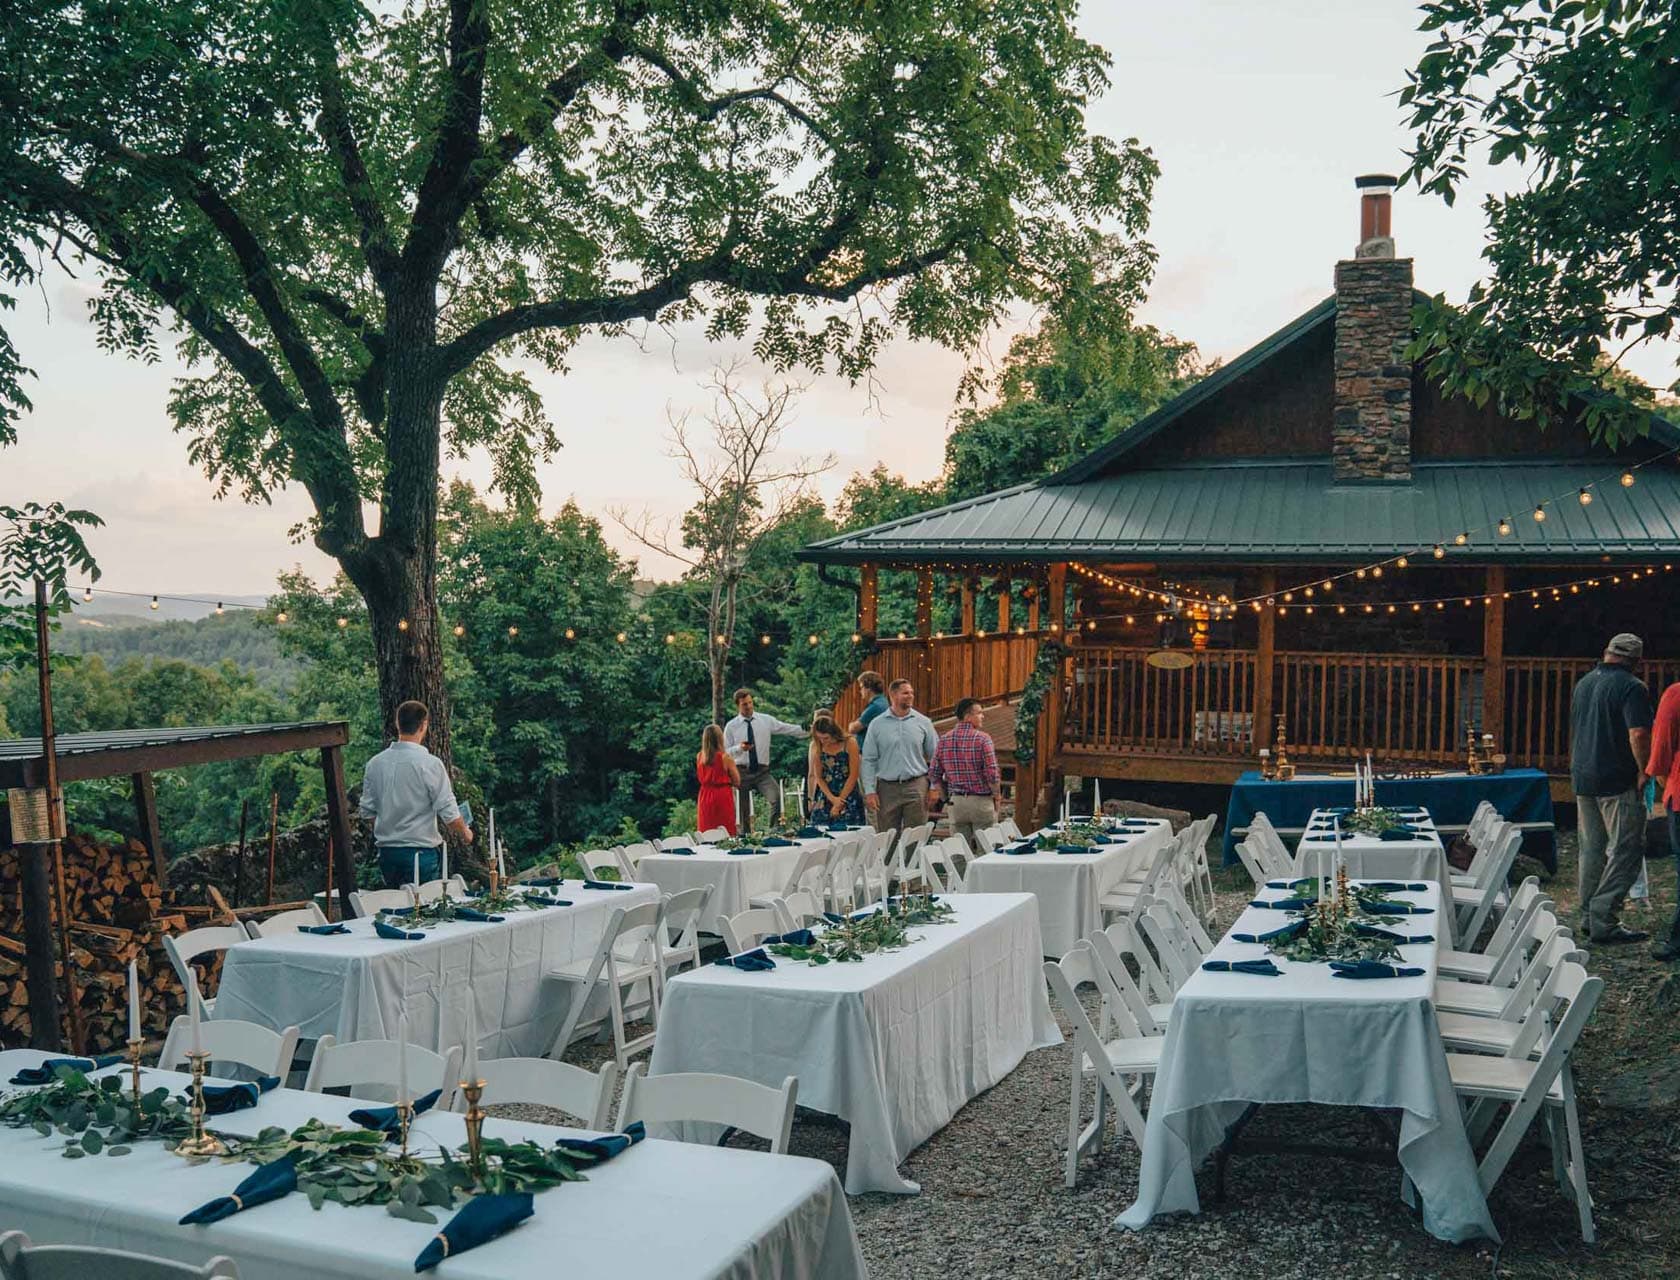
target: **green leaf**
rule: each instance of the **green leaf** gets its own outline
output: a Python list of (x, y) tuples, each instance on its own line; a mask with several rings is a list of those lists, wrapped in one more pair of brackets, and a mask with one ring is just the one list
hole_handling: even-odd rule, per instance
[(118, 1157), (125, 1156), (131, 1153), (132, 1149), (129, 1145), (118, 1144), (107, 1148), (106, 1154), (111, 1157)]
[(87, 1153), (80, 1145), (74, 1146), (67, 1146), (62, 1153), (65, 1158), (72, 1159), (84, 1158)]
[(83, 1133), (81, 1140), (82, 1147), (89, 1154), (97, 1154), (103, 1149), (104, 1141), (98, 1130), (90, 1128)]
[(397, 1200), (387, 1203), (387, 1212), (396, 1217), (411, 1221), (433, 1225), (437, 1225), (438, 1219), (433, 1213), (416, 1205)]

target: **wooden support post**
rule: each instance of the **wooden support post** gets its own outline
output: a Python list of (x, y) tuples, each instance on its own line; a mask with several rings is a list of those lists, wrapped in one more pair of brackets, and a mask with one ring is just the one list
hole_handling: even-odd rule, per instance
[(162, 844), (154, 784), (150, 772), (141, 772), (131, 775), (132, 791), (140, 837), (152, 859), (159, 886), (167, 886), (167, 862)]
[(30, 1047), (53, 1053), (62, 1052), (63, 1046), (60, 1025), (60, 1007), (57, 988), (52, 924), (53, 916), (49, 845), (34, 844), (17, 848), (21, 879), (22, 915), (26, 965), (26, 986), (31, 1024)]
[[(49, 643), (47, 587), (43, 578), (34, 579), (38, 686), (49, 843), (37, 853), (38, 874), (45, 876), (48, 857), (52, 865), (52, 890), (55, 896), (60, 955), (65, 986), (71, 1048), (78, 1054), (84, 1051), (85, 1035), (69, 937), (69, 922), (62, 863), (63, 820), (62, 801), (57, 765)], [(61, 1040), (56, 1007), (52, 1009), (48, 1028), (50, 1047), (56, 1049)], [(40, 885), (35, 886), (35, 913), (44, 926), (53, 914), (41, 900)], [(29, 973), (38, 973), (40, 954), (29, 958)], [(44, 953), (50, 967), (52, 943), (48, 928)], [(32, 1020), (32, 1043), (37, 1043), (41, 1028)], [(57, 1003), (49, 966), (47, 987)], [(34, 933), (37, 953), (41, 952), (41, 933)], [(29, 993), (32, 1011), (38, 1002), (34, 992)]]
[(268, 845), (268, 857), (265, 896), (264, 901), (266, 905), (272, 904), (274, 896), (276, 868), (278, 805), (278, 791), (271, 791), (271, 808)]
[(961, 582), (960, 593), (960, 632), (965, 635), (973, 635), (975, 631), (975, 603), (976, 583), (973, 578), (965, 576)]
[(858, 600), (857, 629), (864, 637), (871, 638), (878, 633), (878, 569), (874, 564), (866, 564), (861, 567)]
[(243, 896), (248, 824), (248, 797), (241, 800), (238, 842), (237, 846), (233, 900), (236, 907), (243, 904)]
[(1486, 568), (1485, 590), (1483, 655), (1484, 661), (1482, 731), (1494, 733), (1497, 751), (1507, 750), (1505, 734), (1505, 610), (1506, 572), (1503, 565), (1491, 565)]
[(1058, 634), (1066, 627), (1066, 587), (1067, 567), (1065, 563), (1050, 565), (1048, 576), (1047, 606), (1049, 615), (1045, 626), (1052, 632)]
[[(1253, 704), (1252, 746), (1257, 749), (1271, 746), (1273, 738), (1273, 701), (1275, 658), (1275, 635), (1276, 615), (1274, 606), (1263, 599), (1261, 611), (1258, 615)], [(1274, 595), (1277, 587), (1276, 569), (1268, 568), (1261, 572), (1260, 592), (1264, 598)]]
[(1010, 577), (1003, 577), (998, 580), (997, 621), (997, 629), (999, 633), (1006, 634), (1012, 630), (1012, 585)]
[[(326, 794), (329, 835), (330, 839), (329, 858), (336, 857), (338, 882), (342, 902), (344, 918), (350, 918), (349, 894), (357, 885), (341, 747), (323, 747), (321, 755)], [(333, 902), (329, 891), (326, 911), (329, 919), (333, 919)]]
[(1041, 582), (1034, 581), (1028, 603), (1027, 631), (1032, 632), (1037, 632), (1041, 629), (1042, 621), (1041, 604), (1043, 597), (1043, 587)]

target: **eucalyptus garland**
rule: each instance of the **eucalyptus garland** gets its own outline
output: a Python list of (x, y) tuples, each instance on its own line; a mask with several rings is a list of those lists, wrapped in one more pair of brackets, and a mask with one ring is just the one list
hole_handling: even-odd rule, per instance
[(1395, 808), (1373, 807), (1357, 810), (1340, 818), (1342, 832), (1378, 836), (1382, 831), (1401, 826), (1405, 819)]
[(1023, 688), (1016, 710), (1015, 745), (1012, 755), (1017, 762), (1031, 762), (1036, 756), (1037, 728), (1047, 694), (1057, 680), (1066, 648), (1059, 642), (1046, 639), (1040, 641), (1033, 671)]
[(1045, 832), (1036, 837), (1037, 848), (1054, 849), (1063, 845), (1089, 846), (1097, 843), (1099, 839), (1109, 833), (1105, 824), (1090, 822), (1076, 822), (1056, 830)]
[[(1291, 960), (1307, 962), (1333, 960), (1368, 960), (1391, 961), (1400, 959), (1397, 946), (1393, 939), (1380, 931), (1393, 917), (1370, 913), (1365, 909), (1374, 904), (1394, 902), (1388, 894), (1351, 885), (1351, 902), (1339, 910), (1333, 902), (1314, 903), (1303, 910), (1301, 928), (1267, 943), (1268, 949)], [(1317, 894), (1317, 880), (1296, 885), (1294, 892), (1310, 899)]]
[(434, 925), (453, 921), (459, 908), (469, 907), (486, 915), (514, 911), (539, 910), (548, 905), (540, 896), (534, 896), (504, 888), (493, 896), (487, 892), (476, 897), (465, 899), (440, 897), (417, 908), (382, 909), (376, 913), (377, 918), (397, 926)]
[(899, 950), (918, 939), (909, 936), (909, 929), (923, 925), (944, 923), (956, 914), (951, 906), (930, 895), (914, 895), (888, 901), (887, 909), (854, 918), (850, 917), (816, 927), (811, 944), (781, 942), (769, 944), (769, 950), (775, 955), (815, 965), (862, 961), (867, 955)]
[(137, 1102), (131, 1090), (127, 1071), (93, 1080), (76, 1068), (58, 1066), (56, 1083), (0, 1098), (0, 1125), (12, 1128), (32, 1128), (42, 1137), (60, 1136), (66, 1139), (61, 1153), (71, 1160), (101, 1154), (116, 1157), (127, 1155), (137, 1141), (160, 1140), (172, 1145), (190, 1133), (191, 1125), (187, 1102), (162, 1085), (142, 1093)]

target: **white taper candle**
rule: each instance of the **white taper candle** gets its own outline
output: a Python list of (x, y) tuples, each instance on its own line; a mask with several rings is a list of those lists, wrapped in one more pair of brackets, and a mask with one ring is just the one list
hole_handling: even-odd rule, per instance
[(196, 972), (189, 969), (189, 988), (187, 993), (190, 1015), (190, 1040), (192, 1053), (197, 1056), (201, 1051), (201, 1040), (200, 1029), (201, 1013), (200, 1009), (201, 1003), (200, 992)]
[(399, 1107), (406, 1106), (409, 1102), (408, 1073), (407, 1069), (408, 1023), (406, 1011), (399, 1014), (398, 1031), (399, 1054), (397, 1103)]
[(131, 1042), (141, 1039), (140, 1005), (137, 969), (137, 961), (131, 960), (128, 967), (128, 1037)]
[(469, 985), (467, 995), (467, 1008), (465, 1034), (465, 1057), (463, 1073), (465, 1079), (469, 1084), (478, 1080), (478, 1026), (475, 990)]

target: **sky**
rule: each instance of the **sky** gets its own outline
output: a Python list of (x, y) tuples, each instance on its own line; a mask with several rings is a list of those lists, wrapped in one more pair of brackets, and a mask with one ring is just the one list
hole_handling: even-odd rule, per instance
[[(1159, 268), (1141, 318), (1227, 361), (1330, 293), (1334, 261), (1351, 255), (1358, 237), (1356, 174), (1401, 171), (1409, 135), (1395, 97), (1426, 41), (1416, 30), (1417, 7), (1399, 0), (1178, 0), (1172, 5), (1086, 0), (1080, 28), (1112, 55), (1111, 87), (1087, 113), (1091, 129), (1114, 138), (1138, 137), (1162, 166), (1148, 236), (1159, 252)], [(22, 423), (19, 444), (0, 454), (0, 502), (56, 499), (98, 512), (107, 523), (89, 539), (108, 587), (147, 594), (261, 595), (282, 571), (298, 566), (324, 582), (333, 562), (289, 532), (309, 515), (306, 497), (294, 488), (261, 507), (214, 497), (213, 486), (187, 458), (188, 438), (172, 433), (165, 410), (169, 384), (181, 367), (170, 356), (148, 366), (99, 351), (86, 315), (87, 284), (58, 274), (4, 320), (38, 377), (26, 388), (36, 408)], [(651, 334), (646, 342), (587, 340), (574, 351), (569, 374), (536, 378), (565, 447), (539, 471), (547, 511), (571, 498), (602, 519), (608, 538), (639, 561), (643, 577), (673, 577), (682, 567), (638, 548), (607, 516), (614, 508), (672, 518), (688, 505), (675, 462), (666, 455), (669, 414), (706, 405), (702, 384), (714, 362), (739, 353), (687, 330)], [(783, 441), (788, 454), (837, 456), (817, 488), (832, 499), (850, 475), (880, 463), (916, 482), (937, 474), (964, 354), (901, 339), (884, 350), (870, 386), (831, 376), (813, 380)], [(1521, 175), (1475, 173), (1454, 207), (1404, 188), (1394, 202), (1397, 253), (1414, 258), (1417, 286), (1461, 300), (1481, 272), (1482, 194)], [(1672, 354), (1649, 349), (1629, 359), (1631, 371), (1660, 386), (1673, 380)], [(490, 476), (485, 457), (471, 455), (444, 468), (484, 487)], [(994, 354), (1008, 347), (1005, 331), (987, 343)]]

